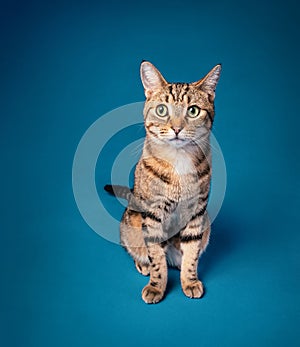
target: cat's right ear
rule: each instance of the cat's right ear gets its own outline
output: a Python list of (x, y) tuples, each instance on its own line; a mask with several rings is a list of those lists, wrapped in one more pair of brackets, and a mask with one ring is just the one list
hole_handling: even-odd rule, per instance
[(161, 74), (154, 66), (154, 65), (147, 61), (143, 61), (141, 64), (140, 70), (141, 80), (144, 87), (145, 93), (146, 98), (149, 98), (154, 91), (158, 90), (162, 87), (168, 83), (166, 81)]

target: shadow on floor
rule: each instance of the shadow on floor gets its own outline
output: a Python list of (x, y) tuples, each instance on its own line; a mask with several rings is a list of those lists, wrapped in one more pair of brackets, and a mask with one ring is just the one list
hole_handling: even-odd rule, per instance
[(238, 248), (242, 241), (242, 236), (240, 228), (229, 218), (225, 220), (224, 217), (216, 220), (212, 226), (210, 242), (206, 250), (202, 255), (199, 261), (198, 271), (200, 279), (205, 281), (205, 279), (208, 275), (211, 272), (224, 260)]

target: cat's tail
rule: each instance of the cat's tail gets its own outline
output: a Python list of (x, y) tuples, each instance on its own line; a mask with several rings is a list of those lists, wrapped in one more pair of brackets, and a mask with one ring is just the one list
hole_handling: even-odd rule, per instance
[(133, 189), (130, 189), (129, 187), (117, 185), (105, 185), (104, 188), (104, 190), (108, 192), (109, 194), (126, 200), (129, 201), (131, 194), (132, 196)]

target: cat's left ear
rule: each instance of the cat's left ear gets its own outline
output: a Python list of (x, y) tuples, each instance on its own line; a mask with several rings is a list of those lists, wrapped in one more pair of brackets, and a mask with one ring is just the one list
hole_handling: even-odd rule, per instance
[(166, 81), (161, 74), (154, 65), (147, 61), (143, 61), (141, 64), (140, 71), (141, 78), (143, 86), (144, 86), (146, 98), (150, 97), (153, 92), (160, 89), (165, 85), (168, 83)]
[(193, 83), (197, 88), (199, 88), (205, 92), (209, 95), (211, 101), (213, 101), (215, 97), (215, 90), (220, 77), (221, 69), (221, 64), (218, 64), (202, 79), (200, 81)]

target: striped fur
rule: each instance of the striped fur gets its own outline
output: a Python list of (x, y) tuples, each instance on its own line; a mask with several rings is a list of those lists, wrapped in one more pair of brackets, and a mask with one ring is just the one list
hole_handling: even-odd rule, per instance
[[(211, 161), (209, 137), (214, 117), (214, 104), (215, 90), (221, 70), (220, 64), (213, 68), (206, 77), (195, 83), (168, 83), (151, 63), (144, 61), (141, 65), (141, 77), (145, 91), (146, 99), (144, 110), (144, 120), (146, 135), (142, 155), (136, 167), (133, 193), (122, 219), (120, 228), (121, 234), (121, 243), (133, 258), (138, 271), (144, 275), (150, 274), (150, 280), (142, 292), (142, 298), (147, 303), (157, 303), (164, 297), (167, 281), (167, 260), (170, 265), (181, 269), (181, 283), (183, 291), (189, 298), (200, 298), (203, 294), (203, 286), (197, 275), (198, 258), (208, 244), (210, 232), (210, 225), (206, 211), (211, 179)], [(128, 198), (129, 188), (119, 193)]]

